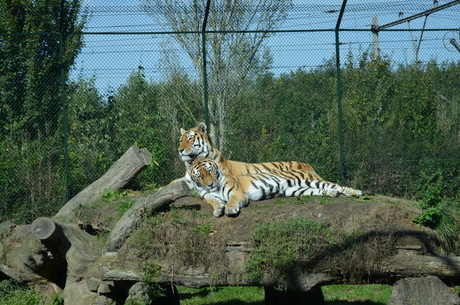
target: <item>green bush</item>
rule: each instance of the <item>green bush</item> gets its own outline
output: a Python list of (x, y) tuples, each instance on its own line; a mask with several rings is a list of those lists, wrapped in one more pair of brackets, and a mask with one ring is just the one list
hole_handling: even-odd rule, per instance
[(323, 260), (328, 254), (331, 247), (337, 244), (338, 238), (336, 231), (331, 229), (330, 226), (324, 223), (302, 218), (292, 218), (288, 220), (277, 221), (267, 224), (263, 224), (254, 230), (252, 236), (252, 241), (254, 245), (254, 249), (250, 254), (249, 258), (246, 263), (246, 268), (249, 281), (259, 281), (262, 274), (266, 273), (280, 279), (280, 283), (287, 283), (289, 275), (299, 270), (300, 266), (305, 267), (312, 266)]
[(440, 171), (429, 175), (422, 172), (421, 185), (421, 194), (420, 207), (422, 210), (422, 214), (418, 215), (414, 220), (416, 223), (434, 228), (435, 228), (440, 224), (442, 217), (442, 213), (439, 207), (440, 204), (443, 200), (443, 179), (442, 175)]

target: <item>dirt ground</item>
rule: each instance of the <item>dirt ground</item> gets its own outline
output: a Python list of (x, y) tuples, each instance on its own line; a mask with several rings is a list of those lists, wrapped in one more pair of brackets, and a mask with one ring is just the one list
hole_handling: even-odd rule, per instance
[[(416, 202), (408, 200), (378, 195), (373, 196), (349, 197), (342, 195), (338, 197), (315, 196), (289, 197), (276, 198), (268, 200), (250, 202), (249, 206), (241, 209), (239, 215), (233, 217), (223, 216), (218, 218), (213, 215), (212, 207), (197, 195), (193, 195), (180, 198), (171, 204), (174, 211), (170, 208), (160, 212), (166, 217), (179, 217), (200, 225), (205, 225), (211, 229), (213, 237), (223, 238), (227, 244), (244, 244), (249, 242), (253, 229), (262, 223), (288, 219), (295, 217), (302, 217), (314, 220), (325, 221), (334, 229), (350, 232), (358, 230), (363, 232), (398, 231), (401, 238), (401, 243), (410, 244), (420, 244), (421, 237), (427, 233), (431, 236), (436, 235), (432, 230), (417, 226), (412, 220), (422, 212)], [(110, 230), (115, 223), (117, 218), (114, 213), (118, 213), (114, 204), (106, 204), (94, 209), (88, 209), (79, 214), (79, 223), (87, 226), (87, 230)], [(129, 200), (134, 201), (149, 194), (133, 192)]]
[[(195, 209), (199, 214), (207, 216), (209, 226), (215, 231), (214, 233), (223, 237), (229, 242), (239, 243), (249, 241), (252, 230), (261, 223), (298, 217), (304, 217), (315, 220), (322, 220), (327, 222), (334, 228), (350, 232), (358, 229), (363, 231), (386, 230), (390, 228), (403, 232), (419, 232), (427, 230), (416, 226), (412, 221), (421, 211), (416, 202), (407, 200), (383, 196), (364, 196), (360, 198), (341, 196), (332, 198), (319, 196), (287, 197), (251, 202), (248, 207), (242, 209), (239, 215), (235, 217), (229, 217), (225, 216), (217, 218), (212, 215), (212, 207), (199, 197), (188, 196), (178, 199), (173, 205), (180, 210)], [(183, 213), (184, 218), (190, 213)], [(419, 243), (418, 237), (413, 242)], [(412, 242), (405, 239), (404, 243)]]

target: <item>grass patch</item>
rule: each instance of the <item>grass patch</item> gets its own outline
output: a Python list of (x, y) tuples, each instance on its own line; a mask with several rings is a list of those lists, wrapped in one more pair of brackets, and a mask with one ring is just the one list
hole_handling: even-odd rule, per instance
[(33, 305), (40, 304), (42, 300), (41, 295), (26, 285), (5, 280), (5, 281), (0, 282), (0, 305)]
[(221, 263), (226, 260), (225, 253), (225, 241), (218, 239), (211, 239), (210, 236), (214, 234), (214, 229), (209, 218), (193, 209), (186, 208), (186, 209), (174, 207), (172, 204), (167, 211), (150, 216), (146, 216), (126, 242), (130, 247), (134, 254), (144, 259), (162, 260), (169, 266), (183, 266), (195, 268), (203, 268), (213, 276), (218, 277), (220, 274), (228, 272), (228, 264)]
[[(179, 286), (177, 288), (180, 295), (180, 300), (182, 305), (207, 305), (211, 304), (220, 305), (264, 305), (264, 291), (263, 287), (209, 287), (197, 289)], [(352, 304), (361, 305), (382, 305), (386, 304), (391, 296), (392, 287), (387, 285), (331, 285), (322, 287), (326, 305)], [(43, 301), (39, 293), (35, 291), (31, 288), (21, 284), (16, 284), (9, 281), (4, 281), (0, 283), (0, 305), (34, 305), (39, 304)]]
[(300, 218), (293, 218), (286, 221), (278, 221), (261, 225), (252, 232), (252, 239), (255, 247), (246, 263), (246, 269), (248, 272), (248, 280), (256, 282), (259, 281), (263, 273), (267, 273), (279, 278), (281, 283), (285, 284), (289, 281), (288, 275), (293, 273), (299, 266), (299, 259), (304, 260), (308, 258), (312, 259), (316, 262), (321, 261), (328, 252), (332, 245), (336, 244), (337, 240), (334, 232), (327, 224), (311, 220)]
[(372, 270), (380, 263), (381, 259), (393, 253), (397, 232), (394, 225), (384, 222), (376, 226), (375, 232), (365, 233), (357, 229), (351, 232), (346, 232), (333, 227), (327, 222), (296, 217), (285, 220), (280, 220), (264, 223), (253, 230), (251, 238), (254, 249), (249, 255), (249, 259), (245, 263), (247, 274), (247, 280), (251, 282), (259, 282), (263, 275), (267, 275), (278, 280), (280, 287), (288, 287), (298, 274), (321, 270), (343, 277), (344, 283), (349, 284), (361, 284), (366, 282), (367, 270)]
[[(181, 287), (177, 287), (182, 305), (207, 305), (211, 304), (232, 305), (264, 305), (264, 291), (263, 287), (208, 287), (200, 289)], [(383, 305), (387, 303), (391, 296), (392, 291), (392, 287), (388, 285), (331, 285), (322, 287), (326, 305), (334, 305), (345, 304), (350, 305), (354, 304), (358, 305)]]
[(392, 287), (388, 285), (331, 285), (322, 287), (323, 295), (325, 296), (326, 304), (330, 305), (341, 304), (345, 301), (349, 304), (372, 305), (383, 305), (387, 303), (391, 296), (392, 291)]
[(178, 287), (178, 291), (180, 295), (180, 301), (181, 305), (205, 305), (214, 304), (237, 305), (247, 304), (258, 305), (264, 305), (264, 291), (263, 287), (209, 287), (198, 289), (183, 287)]

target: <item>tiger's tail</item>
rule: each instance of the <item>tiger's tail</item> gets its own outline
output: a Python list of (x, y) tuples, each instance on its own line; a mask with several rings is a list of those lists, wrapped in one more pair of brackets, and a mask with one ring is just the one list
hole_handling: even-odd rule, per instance
[(324, 195), (332, 197), (336, 197), (342, 194), (348, 196), (360, 196), (363, 194), (362, 191), (347, 187), (344, 187), (337, 184), (326, 181), (320, 180), (304, 180), (301, 184), (297, 186), (293, 185), (287, 188), (284, 192), (284, 196), (293, 196), (316, 195)]
[(319, 189), (321, 189), (324, 191), (324, 195), (335, 197), (341, 194), (348, 196), (358, 196), (362, 195), (362, 191), (353, 189), (348, 187), (341, 186), (337, 184), (326, 181), (317, 181), (313, 183), (313, 184), (317, 185)]

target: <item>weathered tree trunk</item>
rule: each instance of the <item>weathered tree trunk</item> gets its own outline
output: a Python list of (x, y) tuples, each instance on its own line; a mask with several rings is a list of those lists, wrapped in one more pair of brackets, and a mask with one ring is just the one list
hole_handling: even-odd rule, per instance
[[(379, 283), (386, 282), (391, 283), (398, 279), (405, 278), (429, 276), (438, 276), (453, 285), (460, 285), (460, 269), (456, 267), (460, 265), (460, 257), (444, 257), (414, 254), (408, 255), (404, 253), (383, 259), (379, 267), (372, 270), (363, 271), (362, 278), (366, 279), (366, 283)], [(228, 272), (221, 277), (217, 277), (201, 267), (180, 269), (178, 265), (173, 274), (167, 272), (169, 265), (163, 265), (162, 260), (157, 261), (165, 270), (159, 277), (162, 282), (173, 282), (178, 285), (199, 288), (211, 285), (222, 286), (237, 285), (274, 287), (282, 284), (276, 277), (264, 276), (260, 283), (247, 282), (244, 276), (232, 278), (227, 274), (231, 273), (237, 273), (236, 269), (241, 269), (252, 249), (244, 247), (235, 248), (234, 243), (228, 245), (225, 251), (228, 261), (224, 262), (228, 268)], [(126, 260), (115, 252), (108, 252), (99, 259), (99, 270), (101, 279), (109, 281), (124, 280), (139, 281), (143, 276), (143, 271), (138, 269), (139, 261), (133, 260)], [(319, 269), (311, 272), (299, 274), (296, 279), (295, 283), (288, 284), (289, 291), (311, 291), (317, 287), (330, 284), (343, 284), (343, 276), (339, 274), (332, 275), (326, 270)]]
[[(87, 289), (88, 284), (82, 280), (92, 278), (98, 279), (99, 275), (96, 262), (100, 248), (100, 243), (97, 239), (80, 229), (72, 221), (75, 217), (75, 209), (80, 205), (85, 205), (97, 199), (104, 190), (109, 189), (114, 190), (125, 187), (145, 168), (151, 163), (151, 155), (147, 150), (132, 146), (103, 176), (67, 202), (53, 218), (39, 217), (31, 225), (17, 226), (11, 223), (2, 223), (0, 234), (0, 279), (11, 278), (21, 282), (30, 282), (47, 298), (63, 289), (68, 288), (68, 295), (72, 294), (73, 289), (84, 285), (89, 298), (93, 299), (91, 288)], [(101, 287), (96, 294), (106, 294)], [(82, 291), (79, 287), (75, 295), (81, 295)], [(111, 286), (104, 282), (99, 287)], [(75, 299), (77, 303), (82, 300)], [(66, 303), (71, 301), (66, 299)]]
[(56, 222), (49, 218), (39, 218), (30, 225), (11, 227), (10, 233), (3, 237), (0, 246), (1, 270), (7, 276), (21, 282), (29, 282), (40, 291), (45, 298), (57, 293), (69, 284), (79, 281), (80, 279), (98, 275), (97, 267), (94, 263), (97, 257), (95, 251), (98, 241), (90, 235), (71, 225), (64, 225)]
[(54, 222), (51, 218), (41, 217), (37, 219), (32, 223), (32, 231), (33, 235), (39, 239), (44, 243), (50, 243), (57, 244), (61, 243), (64, 237), (61, 227)]
[(104, 191), (108, 189), (116, 190), (122, 188), (126, 188), (138, 175), (144, 169), (151, 163), (152, 159), (150, 152), (146, 149), (140, 149), (136, 146), (132, 145), (127, 151), (117, 162), (113, 164), (107, 172), (101, 177), (79, 193), (65, 204), (53, 218), (63, 223), (72, 222), (75, 218), (75, 210), (81, 205), (83, 206), (99, 198), (100, 194)]
[(135, 203), (122, 217), (116, 224), (108, 237), (104, 248), (104, 252), (109, 252), (114, 251), (122, 245), (124, 241), (140, 222), (143, 215), (147, 215), (172, 203), (178, 198), (190, 195), (190, 189), (184, 182), (180, 182), (158, 191), (158, 192), (147, 197), (141, 198), (135, 202)]
[[(77, 226), (60, 224), (49, 218), (42, 217), (35, 220), (32, 224), (32, 228), (31, 232), (43, 245), (42, 250), (46, 251), (46, 258), (45, 253), (41, 253), (43, 262), (49, 265), (43, 264), (43, 269), (47, 272), (42, 276), (59, 285), (63, 283), (58, 283), (53, 279), (53, 275), (50, 271), (56, 272), (60, 279), (65, 279), (65, 285), (76, 282), (83, 277), (97, 276), (98, 272), (96, 268), (93, 264), (96, 260), (97, 256), (95, 252), (98, 241), (92, 236), (81, 230)], [(61, 276), (64, 272), (64, 277)]]

